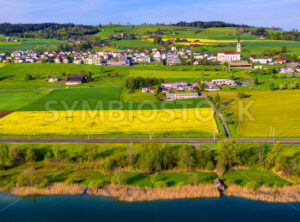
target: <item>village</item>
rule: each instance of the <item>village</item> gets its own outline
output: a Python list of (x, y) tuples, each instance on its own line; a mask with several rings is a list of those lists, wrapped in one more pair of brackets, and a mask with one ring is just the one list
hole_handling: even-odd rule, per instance
[(77, 52), (74, 51), (70, 52), (43, 51), (39, 52), (34, 50), (17, 50), (10, 53), (0, 53), (0, 62), (9, 63), (16, 63), (20, 64), (25, 63), (54, 63), (58, 64), (62, 63), (67, 64), (79, 64), (117, 66), (129, 66), (137, 64), (150, 63), (162, 63), (167, 66), (186, 65), (184, 64), (199, 65), (205, 63), (213, 65), (224, 64), (228, 65), (229, 68), (255, 69), (266, 69), (267, 67), (276, 65), (280, 66), (279, 73), (290, 74), (295, 74), (296, 72), (300, 72), (300, 65), (299, 61), (288, 61), (287, 58), (282, 56), (276, 59), (269, 57), (268, 58), (262, 57), (260, 58), (255, 55), (251, 55), (248, 60), (242, 60), (242, 46), (240, 41), (238, 39), (237, 48), (235, 51), (226, 51), (222, 50), (215, 54), (197, 52), (193, 52), (187, 47), (178, 48), (174, 46), (168, 50), (164, 49), (141, 49), (143, 50), (130, 49), (119, 51)]

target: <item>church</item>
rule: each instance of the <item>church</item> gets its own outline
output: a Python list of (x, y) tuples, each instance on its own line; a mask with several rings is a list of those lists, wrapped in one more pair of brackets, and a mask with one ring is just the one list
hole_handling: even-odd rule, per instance
[(239, 39), (237, 45), (237, 50), (235, 51), (221, 51), (218, 53), (217, 60), (222, 63), (226, 62), (241, 61), (241, 44)]

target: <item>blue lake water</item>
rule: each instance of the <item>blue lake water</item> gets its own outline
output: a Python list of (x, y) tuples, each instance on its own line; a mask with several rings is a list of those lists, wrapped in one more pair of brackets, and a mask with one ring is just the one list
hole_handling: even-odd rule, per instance
[(238, 221), (242, 222), (255, 221), (270, 221), (274, 222), (279, 221), (300, 221), (300, 203), (286, 204), (276, 204), (229, 197), (223, 197), (216, 199), (178, 200), (133, 203), (119, 202), (113, 199), (90, 196), (85, 195), (81, 196), (56, 196), (34, 197), (22, 199), (5, 193), (0, 193), (0, 222), (14, 222), (18, 221), (27, 222), (54, 222), (97, 221), (102, 222), (107, 221), (111, 222), (116, 221), (145, 222), (149, 221), (153, 222), (160, 221), (170, 221), (174, 222), (179, 221), (185, 222), (200, 221), (208, 221), (229, 222)]

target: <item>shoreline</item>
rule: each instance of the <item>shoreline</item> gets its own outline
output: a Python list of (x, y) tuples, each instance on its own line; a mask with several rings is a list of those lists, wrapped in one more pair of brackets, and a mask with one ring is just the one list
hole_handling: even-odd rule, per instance
[[(101, 188), (91, 188), (75, 184), (71, 185), (67, 185), (60, 183), (56, 183), (46, 188), (38, 189), (34, 187), (26, 187), (14, 188), (8, 192), (14, 195), (22, 197), (37, 195), (43, 196), (62, 195), (80, 195), (85, 194), (93, 196), (98, 196), (119, 199), (117, 200), (128, 202), (142, 202), (164, 200), (186, 199), (201, 198), (219, 198), (221, 195), (213, 184), (205, 184), (194, 186), (188, 185), (179, 187), (159, 188), (144, 188), (132, 187), (117, 185), (112, 185)], [(278, 188), (261, 187), (256, 190), (246, 188), (235, 185), (231, 185), (224, 191), (223, 195), (266, 202), (279, 203), (287, 203), (300, 202), (300, 185), (294, 186)], [(0, 187), (0, 192), (8, 191)]]

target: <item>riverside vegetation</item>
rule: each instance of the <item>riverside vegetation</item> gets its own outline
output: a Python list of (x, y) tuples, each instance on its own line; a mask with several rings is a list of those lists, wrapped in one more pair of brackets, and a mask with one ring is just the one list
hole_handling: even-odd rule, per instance
[(112, 145), (108, 144), (98, 145), (92, 144), (60, 145), (32, 144), (28, 145), (18, 144), (8, 145), (2, 144), (0, 151), (0, 187), (4, 190), (8, 190), (17, 195), (48, 194), (75, 194), (82, 193), (87, 189), (89, 194), (114, 197), (130, 201), (138, 201), (162, 199), (206, 197), (215, 197), (219, 195), (212, 183), (215, 178), (220, 178), (227, 187), (225, 194), (261, 200), (282, 202), (293, 201), (299, 201), (299, 196), (294, 191), (299, 189), (300, 163), (300, 157), (297, 146), (284, 146), (278, 143), (271, 145), (251, 145), (239, 144), (234, 140), (225, 140), (216, 145), (202, 145), (197, 150), (194, 146), (184, 145), (160, 145), (154, 141), (131, 145)]

